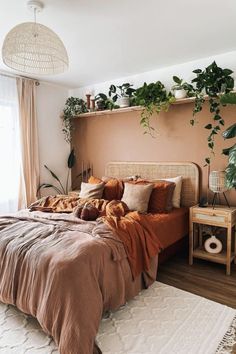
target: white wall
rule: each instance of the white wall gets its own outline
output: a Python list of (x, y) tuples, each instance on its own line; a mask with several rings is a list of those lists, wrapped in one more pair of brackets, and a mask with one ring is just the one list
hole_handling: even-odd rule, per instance
[[(69, 154), (70, 148), (69, 144), (65, 142), (62, 132), (62, 123), (60, 117), (63, 108), (68, 95), (68, 88), (43, 82), (40, 82), (40, 86), (37, 86), (37, 111), (38, 123), (40, 166), (40, 183), (54, 183), (55, 181), (46, 170), (44, 167), (44, 163), (57, 174), (64, 181), (65, 181), (67, 169), (67, 158)], [(45, 190), (41, 195), (52, 194), (52, 190)]]
[(174, 74), (175, 75), (180, 77), (189, 82), (193, 78), (194, 74), (191, 72), (195, 69), (199, 68), (203, 68), (210, 64), (215, 60), (219, 66), (232, 69), (234, 71), (236, 71), (236, 51), (231, 52), (210, 57), (208, 57), (193, 61), (156, 70), (142, 73), (131, 76), (126, 77), (97, 84), (85, 87), (82, 87), (75, 89), (69, 91), (69, 95), (83, 98), (87, 92), (91, 92), (93, 96), (100, 92), (107, 93), (110, 85), (112, 84), (121, 84), (125, 82), (129, 82), (135, 85), (134, 87), (142, 86), (145, 81), (148, 83), (159, 80), (169, 89), (170, 89), (173, 84), (172, 78)]

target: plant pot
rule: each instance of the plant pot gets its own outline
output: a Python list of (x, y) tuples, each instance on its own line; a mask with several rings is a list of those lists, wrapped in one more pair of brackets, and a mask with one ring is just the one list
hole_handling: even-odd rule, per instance
[(105, 110), (105, 105), (104, 101), (97, 101), (97, 109), (100, 111)]
[(121, 97), (119, 100), (119, 106), (122, 108), (131, 106), (130, 105), (130, 98), (128, 97)]
[(174, 95), (176, 99), (181, 99), (186, 98), (187, 94), (187, 92), (183, 89), (177, 89), (174, 91)]

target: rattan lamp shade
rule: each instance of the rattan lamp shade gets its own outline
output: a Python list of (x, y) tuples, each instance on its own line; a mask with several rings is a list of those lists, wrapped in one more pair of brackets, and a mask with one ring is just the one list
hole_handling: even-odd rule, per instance
[(213, 171), (210, 173), (209, 180), (209, 188), (212, 192), (217, 193), (221, 193), (226, 191), (227, 189), (225, 182), (225, 171)]
[(69, 62), (67, 53), (63, 43), (56, 33), (47, 27), (41, 24), (33, 22), (27, 22), (15, 26), (7, 35), (3, 43), (2, 54), (3, 62), (9, 67), (16, 70), (30, 74), (49, 75), (61, 73), (68, 69)]

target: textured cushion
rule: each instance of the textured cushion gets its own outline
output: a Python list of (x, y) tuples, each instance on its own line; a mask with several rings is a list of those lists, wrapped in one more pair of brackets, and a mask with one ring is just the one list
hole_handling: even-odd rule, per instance
[(123, 198), (122, 196), (122, 201), (127, 205), (130, 210), (136, 210), (140, 212), (147, 212), (150, 196), (153, 188), (153, 184), (144, 184), (146, 185), (138, 184), (133, 184), (129, 183), (125, 183)]
[(178, 208), (180, 208), (181, 197), (182, 183), (182, 176), (178, 176), (173, 178), (166, 178), (161, 180), (172, 182), (176, 184), (175, 189), (173, 195), (172, 201), (173, 207)]
[(172, 210), (173, 206), (172, 199), (173, 199), (173, 195), (175, 188), (175, 183), (166, 181), (158, 181), (154, 183), (154, 185), (149, 202), (148, 211), (152, 213), (159, 213), (168, 212)]
[(103, 199), (110, 200), (108, 201), (115, 200), (121, 200), (121, 198), (123, 194), (123, 189), (124, 189), (123, 185), (123, 181), (119, 179), (115, 178), (107, 177), (103, 177), (103, 179), (102, 180), (96, 177), (92, 176), (91, 176), (88, 181), (88, 182), (92, 184), (95, 183), (100, 183), (103, 181), (105, 184), (103, 194)]
[(104, 182), (99, 183), (97, 184), (93, 184), (82, 182), (81, 185), (81, 190), (79, 194), (79, 197), (82, 198), (90, 198), (101, 199), (103, 194), (104, 186)]
[(129, 183), (144, 185), (152, 183), (153, 185), (153, 189), (150, 198), (148, 206), (148, 212), (155, 213), (163, 213), (171, 211), (173, 207), (172, 202), (173, 195), (175, 187), (175, 183), (166, 181), (158, 180), (152, 180), (138, 179), (137, 181), (133, 181)]

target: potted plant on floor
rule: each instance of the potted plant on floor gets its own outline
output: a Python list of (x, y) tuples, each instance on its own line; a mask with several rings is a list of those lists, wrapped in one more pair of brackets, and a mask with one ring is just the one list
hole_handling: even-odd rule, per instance
[(118, 99), (119, 101), (119, 106), (122, 108), (131, 106), (130, 105), (130, 99), (133, 95), (136, 90), (133, 88), (132, 87), (133, 85), (129, 83), (124, 83), (124, 84), (116, 86), (115, 85), (111, 85), (109, 89), (109, 97), (113, 97), (111, 98), (116, 102)]

